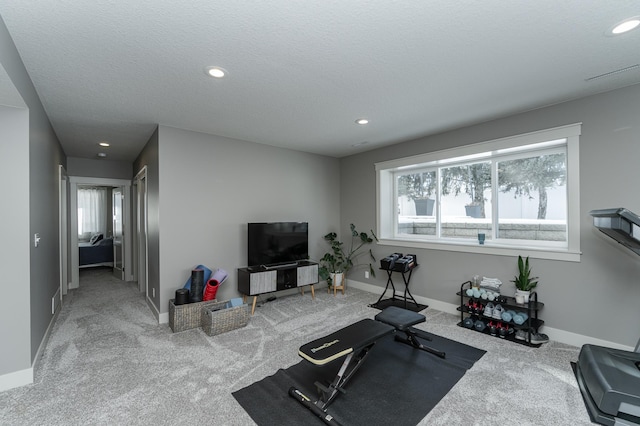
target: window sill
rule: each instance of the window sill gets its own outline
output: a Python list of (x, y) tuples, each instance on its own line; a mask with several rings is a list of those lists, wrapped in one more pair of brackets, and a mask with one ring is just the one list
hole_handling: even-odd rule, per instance
[(516, 247), (510, 246), (501, 246), (488, 242), (483, 245), (475, 243), (462, 241), (442, 242), (420, 241), (401, 239), (379, 238), (378, 245), (401, 247), (424, 249), (471, 253), (501, 256), (528, 256), (532, 258), (572, 262), (580, 262), (581, 252), (570, 252), (566, 250), (554, 250), (547, 248), (520, 246)]

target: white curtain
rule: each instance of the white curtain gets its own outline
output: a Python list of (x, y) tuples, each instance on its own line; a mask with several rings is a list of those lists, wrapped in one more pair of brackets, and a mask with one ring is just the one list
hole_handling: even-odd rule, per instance
[(101, 232), (106, 235), (106, 221), (107, 217), (106, 206), (107, 188), (78, 188), (78, 234), (80, 238), (86, 233), (92, 233)]

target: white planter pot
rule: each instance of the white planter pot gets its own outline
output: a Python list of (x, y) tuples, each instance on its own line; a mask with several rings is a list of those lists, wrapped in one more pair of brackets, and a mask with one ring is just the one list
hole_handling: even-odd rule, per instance
[(515, 296), (516, 300), (516, 303), (529, 303), (530, 291), (525, 291), (517, 289), (516, 290)]

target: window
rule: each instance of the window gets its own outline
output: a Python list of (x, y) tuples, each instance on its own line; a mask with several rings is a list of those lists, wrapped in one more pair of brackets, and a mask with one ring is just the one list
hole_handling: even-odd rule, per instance
[[(579, 261), (579, 196), (578, 141), (581, 126), (577, 124), (568, 126), (471, 145), (459, 148), (376, 164), (378, 203), (378, 234), (383, 244), (509, 255), (524, 254), (535, 257)], [(478, 239), (483, 234), (483, 245)]]
[(107, 188), (90, 188), (78, 188), (77, 192), (78, 212), (78, 235), (80, 239), (87, 239), (93, 233), (101, 232), (106, 234), (106, 223), (107, 217), (106, 212), (107, 206), (106, 202), (107, 192)]

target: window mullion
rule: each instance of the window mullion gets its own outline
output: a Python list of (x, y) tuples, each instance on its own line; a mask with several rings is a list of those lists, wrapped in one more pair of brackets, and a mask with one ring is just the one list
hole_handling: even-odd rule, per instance
[(436, 180), (437, 184), (436, 195), (436, 210), (435, 214), (436, 220), (436, 224), (435, 235), (437, 239), (441, 239), (441, 196), (442, 188), (441, 175), (440, 168), (436, 168)]
[(498, 235), (499, 211), (499, 200), (498, 193), (499, 195), (498, 172), (498, 159), (491, 159), (491, 177), (492, 215), (491, 236), (491, 240), (494, 241), (496, 240)]

